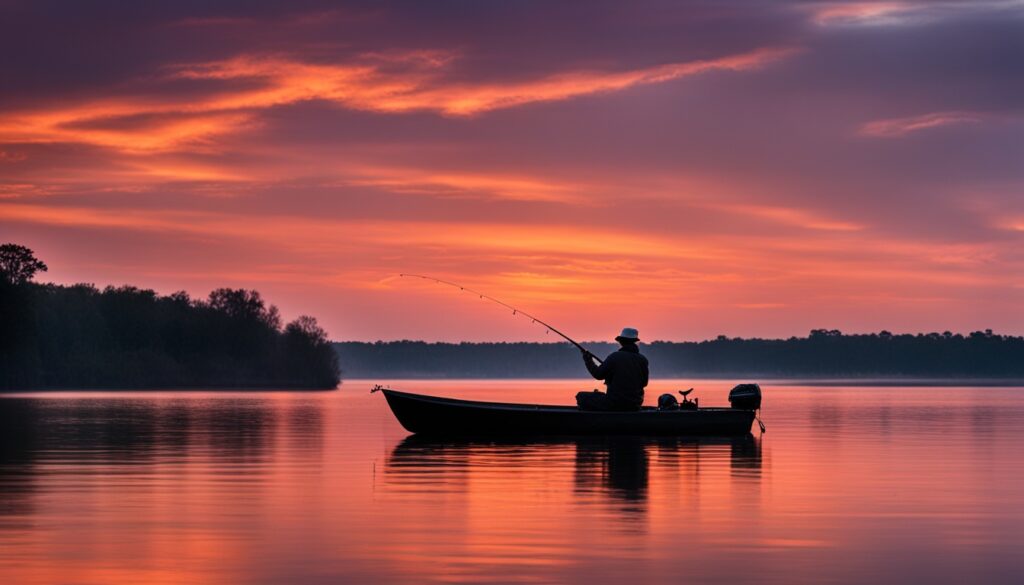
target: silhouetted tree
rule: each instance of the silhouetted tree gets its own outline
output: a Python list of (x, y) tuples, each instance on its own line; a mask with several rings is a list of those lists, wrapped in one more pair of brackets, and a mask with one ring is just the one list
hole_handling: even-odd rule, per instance
[(24, 246), (11, 243), (0, 245), (0, 278), (11, 284), (18, 285), (30, 281), (39, 271), (47, 271), (47, 265), (36, 258), (32, 250)]
[(274, 329), (280, 329), (281, 323), (278, 309), (274, 306), (266, 307), (259, 292), (254, 290), (221, 288), (213, 291), (209, 294), (209, 306), (215, 310), (237, 319), (259, 321)]
[(287, 325), (285, 329), (286, 335), (294, 336), (314, 345), (320, 345), (327, 342), (328, 338), (325, 330), (319, 326), (315, 318), (310, 316), (303, 315)]
[(315, 318), (303, 315), (287, 325), (284, 330), (284, 340), (289, 358), (289, 376), (306, 376), (320, 385), (340, 378), (340, 372), (337, 354), (328, 339), (326, 331), (319, 326)]

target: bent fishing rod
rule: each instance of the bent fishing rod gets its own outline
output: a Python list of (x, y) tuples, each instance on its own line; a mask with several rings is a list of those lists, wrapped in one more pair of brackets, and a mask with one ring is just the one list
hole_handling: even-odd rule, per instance
[(512, 310), (514, 315), (521, 315), (530, 319), (533, 323), (542, 325), (548, 330), (558, 335), (573, 345), (581, 351), (589, 355), (599, 364), (603, 361), (590, 352), (579, 343), (548, 323), (534, 316), (493, 297), (450, 281), (443, 280), (433, 277), (416, 274), (400, 273), (399, 277), (406, 277), (417, 278), (457, 288), (462, 291), (476, 295), (481, 299), (490, 301)]

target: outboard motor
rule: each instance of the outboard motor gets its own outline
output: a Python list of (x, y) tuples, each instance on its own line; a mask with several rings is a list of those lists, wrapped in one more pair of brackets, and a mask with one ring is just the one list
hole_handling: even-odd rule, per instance
[(761, 390), (758, 384), (752, 383), (736, 385), (729, 393), (729, 401), (733, 409), (753, 410), (758, 410), (761, 406), (762, 397)]

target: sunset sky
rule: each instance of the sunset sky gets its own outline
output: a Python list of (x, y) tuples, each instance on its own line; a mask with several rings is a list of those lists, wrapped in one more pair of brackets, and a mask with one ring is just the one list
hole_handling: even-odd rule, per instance
[(1024, 2), (1012, 0), (901, 2), (331, 2), (61, 2), (2, 0), (0, 18), (0, 241), (29, 245), (51, 268), (41, 281), (140, 285), (166, 294), (181, 289), (201, 298), (218, 286), (257, 288), (288, 317), (314, 314), (336, 340), (554, 340), (542, 330), (498, 307), (436, 285), (396, 277), (401, 271), (429, 274), (480, 289), (538, 315), (583, 340), (611, 338), (623, 325), (637, 326), (645, 340), (804, 335), (814, 327), (847, 332), (977, 330), (1024, 334)]

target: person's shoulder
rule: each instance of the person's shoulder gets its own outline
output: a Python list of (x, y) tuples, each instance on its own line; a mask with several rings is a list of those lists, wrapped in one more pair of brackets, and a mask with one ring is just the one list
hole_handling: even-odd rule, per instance
[(618, 361), (626, 359), (626, 360), (630, 359), (629, 356), (636, 355), (620, 349), (609, 354), (606, 361)]

